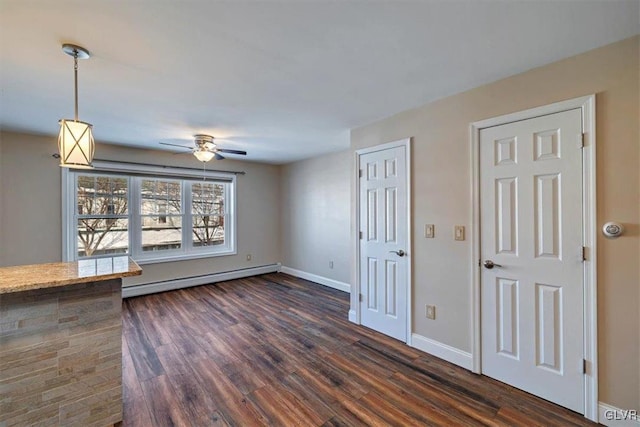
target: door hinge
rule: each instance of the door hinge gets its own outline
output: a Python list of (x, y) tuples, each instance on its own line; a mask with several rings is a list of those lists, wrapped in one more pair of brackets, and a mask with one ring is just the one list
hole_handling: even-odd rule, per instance
[(587, 372), (587, 360), (585, 359), (583, 359), (583, 374), (586, 374)]
[(363, 294), (359, 294), (359, 302), (362, 302), (363, 300)]
[(360, 178), (363, 177), (363, 171), (361, 168), (359, 171), (359, 176)]
[(359, 239), (362, 239), (363, 237), (363, 233), (361, 230), (359, 233)]
[(584, 133), (580, 133), (578, 139), (578, 148), (582, 149), (585, 146), (584, 141), (585, 134)]
[(581, 254), (582, 260), (583, 262), (587, 260), (587, 247), (583, 246), (581, 248)]

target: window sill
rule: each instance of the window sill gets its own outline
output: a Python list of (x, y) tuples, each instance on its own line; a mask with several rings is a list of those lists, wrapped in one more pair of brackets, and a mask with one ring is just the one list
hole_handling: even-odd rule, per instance
[(232, 250), (227, 250), (213, 253), (196, 253), (176, 255), (171, 255), (155, 257), (133, 258), (136, 263), (140, 265), (153, 264), (168, 262), (184, 261), (208, 258), (212, 258), (222, 256), (236, 255), (238, 251)]

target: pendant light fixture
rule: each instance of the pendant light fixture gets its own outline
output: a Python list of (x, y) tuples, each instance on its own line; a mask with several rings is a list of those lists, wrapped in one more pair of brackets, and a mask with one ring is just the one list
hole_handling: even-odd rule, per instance
[(74, 81), (75, 103), (75, 116), (74, 120), (66, 119), (59, 120), (60, 127), (60, 131), (58, 139), (58, 145), (60, 157), (60, 167), (66, 167), (84, 169), (88, 169), (93, 168), (92, 164), (95, 148), (95, 144), (92, 132), (92, 125), (78, 120), (78, 59), (87, 59), (91, 56), (88, 51), (82, 47), (71, 44), (63, 44), (62, 48), (63, 52), (74, 58)]

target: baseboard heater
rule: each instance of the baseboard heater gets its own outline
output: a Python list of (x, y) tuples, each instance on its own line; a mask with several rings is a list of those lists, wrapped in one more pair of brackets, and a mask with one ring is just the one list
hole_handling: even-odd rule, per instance
[(211, 274), (201, 275), (163, 281), (155, 282), (132, 286), (124, 286), (122, 290), (122, 297), (126, 298), (161, 292), (195, 286), (230, 280), (236, 279), (280, 271), (281, 265), (280, 263), (266, 265)]

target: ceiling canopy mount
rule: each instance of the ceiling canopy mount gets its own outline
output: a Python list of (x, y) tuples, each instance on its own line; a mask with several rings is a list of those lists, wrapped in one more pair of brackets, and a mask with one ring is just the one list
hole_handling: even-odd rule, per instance
[(79, 59), (87, 59), (91, 56), (88, 50), (80, 46), (72, 44), (67, 43), (62, 45), (63, 52), (73, 57), (77, 57)]

